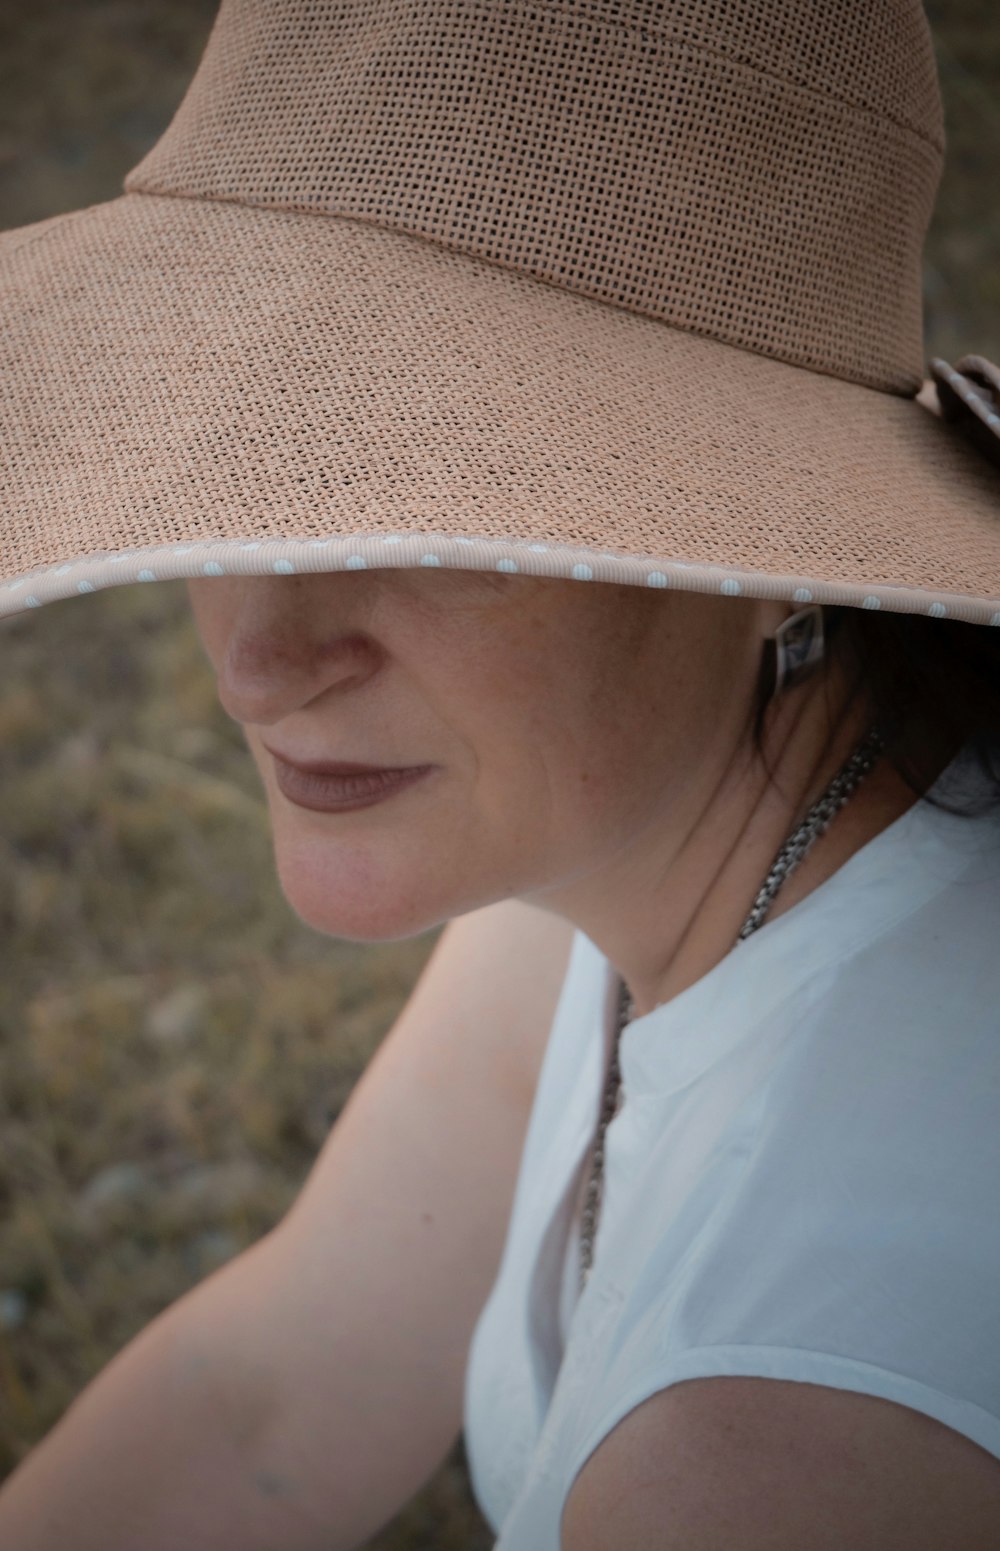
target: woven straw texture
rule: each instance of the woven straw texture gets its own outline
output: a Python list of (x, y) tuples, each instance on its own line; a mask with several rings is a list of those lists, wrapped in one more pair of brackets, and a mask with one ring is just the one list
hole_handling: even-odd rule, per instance
[(832, 0), (533, 3), (225, 0), (199, 72), (167, 133), (130, 175), (120, 199), (0, 236), (3, 510), (0, 533), (0, 614), (120, 582), (185, 575), (437, 564), (907, 609), (1000, 623), (1000, 476), (963, 438), (911, 398), (921, 384), (920, 251), (940, 171), (943, 133), (933, 57), (918, 0), (864, 7)]

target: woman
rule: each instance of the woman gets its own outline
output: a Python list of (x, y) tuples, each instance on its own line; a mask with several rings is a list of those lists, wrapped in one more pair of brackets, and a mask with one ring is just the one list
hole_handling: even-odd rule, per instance
[(919, 251), (940, 168), (941, 130), (932, 51), (916, 0), (879, 8), (680, 5), (237, 5), (224, 0), (204, 61), (176, 120), (113, 202), (3, 238), (9, 428), (6, 612), (117, 583), (183, 576), (224, 708), (243, 725), (267, 793), (282, 889), (302, 919), (332, 936), (385, 941), (449, 922), (409, 1003), (350, 1099), (297, 1203), (277, 1229), (162, 1315), (103, 1372), (0, 1493), (0, 1541), (23, 1550), (360, 1546), (418, 1490), (465, 1428), (475, 1489), (504, 1551), (738, 1547), (984, 1547), (1000, 1538), (1000, 1238), (995, 1220), (1000, 744), (994, 625), (1000, 621), (1000, 373), (976, 356), (921, 379)]

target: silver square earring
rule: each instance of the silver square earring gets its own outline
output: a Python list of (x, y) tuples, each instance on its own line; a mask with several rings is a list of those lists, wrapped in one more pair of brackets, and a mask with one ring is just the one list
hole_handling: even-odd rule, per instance
[(775, 632), (772, 638), (774, 658), (774, 684), (772, 698), (809, 677), (823, 660), (825, 648), (822, 606), (810, 605), (790, 615)]

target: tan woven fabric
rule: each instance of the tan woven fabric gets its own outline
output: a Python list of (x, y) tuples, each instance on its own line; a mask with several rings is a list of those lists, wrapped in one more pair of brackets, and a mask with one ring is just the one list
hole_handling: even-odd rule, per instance
[(207, 573), (443, 564), (908, 609), (1000, 624), (1000, 473), (971, 441), (913, 399), (923, 378), (919, 257), (941, 166), (943, 135), (933, 54), (918, 0), (687, 0), (502, 3), (498, 0), (225, 0), (200, 69), (174, 121), (114, 201), (0, 236), (3, 503), (0, 507), (0, 614), (125, 581)]

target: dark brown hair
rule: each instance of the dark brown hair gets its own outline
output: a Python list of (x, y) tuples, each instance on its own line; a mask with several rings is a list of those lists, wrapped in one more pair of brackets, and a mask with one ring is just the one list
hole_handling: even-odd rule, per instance
[[(968, 747), (978, 769), (975, 795), (939, 792), (928, 800), (947, 811), (972, 817), (1000, 807), (1000, 629), (911, 614), (869, 611), (835, 606), (824, 609), (824, 627), (830, 655), (837, 655), (847, 670), (854, 698), (867, 701), (869, 722), (877, 722), (886, 737), (885, 756), (915, 793), (924, 795), (938, 773), (934, 763), (939, 747)], [(760, 749), (770, 685), (762, 681), (755, 722), (755, 741)]]

